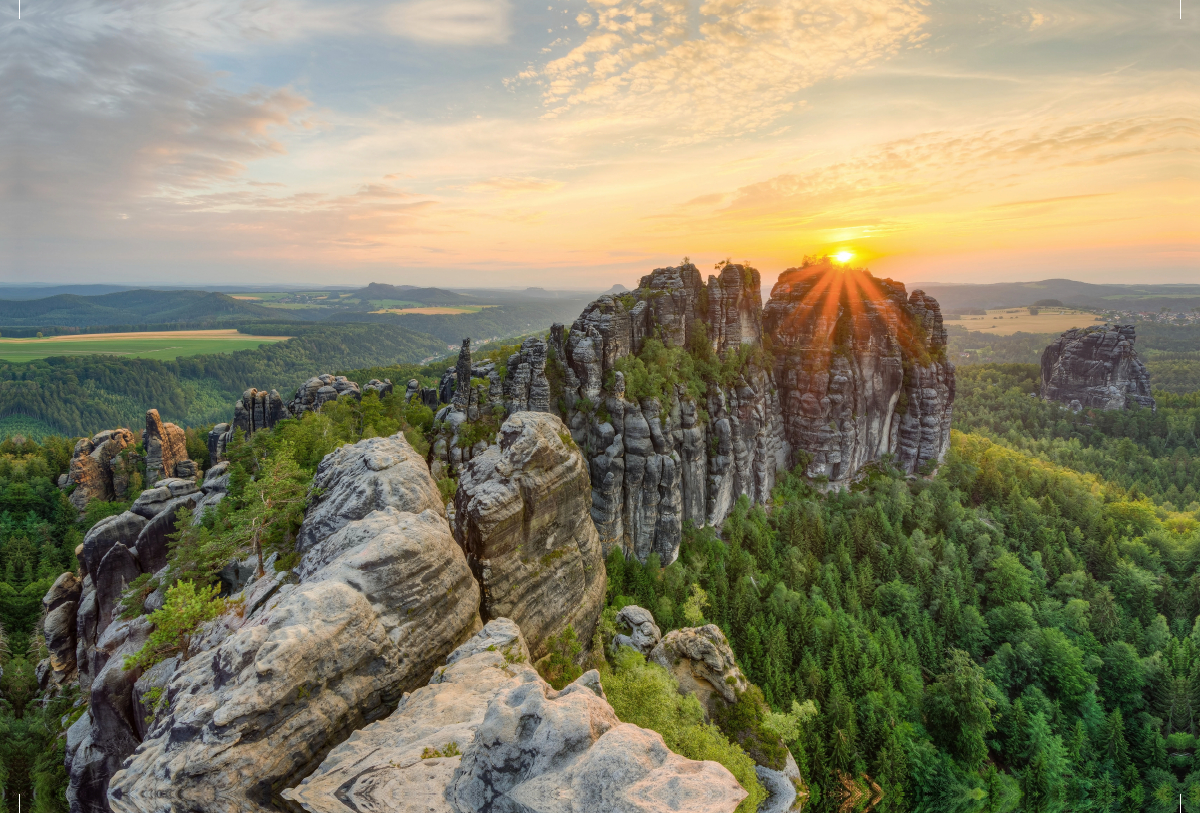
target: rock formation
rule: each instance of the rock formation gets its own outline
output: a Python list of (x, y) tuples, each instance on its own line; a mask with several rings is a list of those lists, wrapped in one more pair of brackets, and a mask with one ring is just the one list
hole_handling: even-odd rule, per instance
[(437, 391), (439, 399), (447, 405), (438, 410), (435, 417), (443, 429), (430, 451), (430, 465), (436, 479), (458, 476), (464, 465), (492, 445), (500, 421), (517, 412), (550, 412), (550, 388), (546, 373), (548, 348), (543, 340), (533, 337), (524, 340), (518, 351), (508, 358), (502, 374), (493, 361), (472, 362), (470, 339), (465, 339), (454, 367), (448, 368), (441, 380)]
[(630, 647), (647, 656), (654, 650), (662, 638), (660, 629), (655, 623), (653, 616), (648, 610), (636, 605), (627, 605), (617, 613), (616, 620), (618, 628), (624, 627), (630, 630), (628, 634), (620, 633), (614, 636), (612, 643), (614, 649), (624, 646)]
[(733, 811), (746, 794), (727, 770), (714, 762), (693, 762), (669, 752), (659, 735), (619, 721), (605, 699), (595, 672), (590, 672), (560, 692), (553, 691), (524, 660), (524, 643), (514, 622), (496, 618), (473, 639), (453, 653), (429, 684), (406, 696), (392, 716), (357, 733), (331, 753), (313, 775), (282, 795), (313, 813), (341, 813), (347, 809), (467, 813), (489, 810), (570, 813), (613, 811), (651, 813), (679, 810), (713, 813)]
[(172, 423), (164, 423), (156, 409), (150, 409), (146, 415), (146, 429), (143, 437), (146, 459), (146, 488), (153, 487), (160, 479), (172, 477), (195, 477), (198, 473), (196, 464), (188, 458), (186, 447), (186, 437), (183, 429)]
[(1148, 371), (1134, 349), (1135, 325), (1106, 325), (1068, 330), (1044, 351), (1041, 360), (1041, 398), (1069, 405), (1077, 411), (1084, 409), (1117, 410), (1139, 407), (1153, 409), (1157, 408), (1151, 390)]
[[(232, 439), (236, 430), (240, 428), (247, 437), (260, 430), (273, 428), (280, 420), (300, 417), (305, 411), (318, 410), (324, 404), (346, 394), (361, 400), (362, 391), (357, 384), (342, 376), (323, 374), (309, 379), (298, 388), (292, 400), (286, 404), (276, 390), (265, 391), (254, 388), (247, 389), (235, 404), (233, 422), (216, 424), (209, 434), (207, 442), (211, 461), (215, 463), (224, 459), (225, 448)], [(391, 380), (379, 381), (373, 378), (366, 388), (374, 390), (382, 397), (392, 391)]]
[(695, 695), (706, 709), (712, 696), (717, 693), (726, 703), (735, 703), (738, 694), (749, 689), (749, 683), (737, 665), (732, 650), (720, 629), (715, 625), (709, 624), (701, 627), (678, 629), (670, 632), (656, 644), (648, 658), (672, 674), (680, 688), (681, 692)]
[(482, 589), (481, 615), (484, 620), (506, 616), (517, 623), (536, 660), (546, 653), (546, 640), (572, 624), (581, 641), (590, 640), (603, 605), (606, 581), (597, 532), (589, 517), (590, 487), (585, 460), (559, 418), (548, 413), (519, 412), (508, 418), (500, 428), (498, 443), (464, 465), (455, 499), (454, 532)]
[[(643, 560), (656, 552), (664, 564), (675, 560), (683, 522), (720, 525), (740, 495), (765, 503), (778, 472), (806, 459), (809, 477), (824, 477), (836, 488), (848, 484), (862, 467), (889, 454), (910, 474), (941, 458), (947, 449), (954, 387), (953, 366), (944, 358), (945, 335), (937, 302), (917, 290), (907, 299), (902, 285), (824, 262), (783, 272), (764, 309), (757, 270), (729, 262), (704, 285), (694, 264), (654, 270), (633, 294), (603, 295), (588, 306), (567, 333), (560, 325), (551, 329), (552, 358), (563, 362), (565, 419), (576, 442), (588, 452), (593, 493), (592, 512), (605, 552), (615, 545)], [(743, 359), (732, 383), (708, 382), (705, 397), (696, 400), (680, 385), (664, 404), (655, 398), (626, 399), (624, 377), (616, 368), (618, 360), (639, 354), (651, 336), (668, 346), (694, 349), (704, 341), (723, 359)], [(769, 343), (773, 359), (760, 352)]]
[(63, 486), (75, 486), (69, 499), (78, 510), (83, 511), (89, 502), (94, 500), (109, 501), (119, 500), (126, 497), (130, 483), (130, 476), (141, 461), (134, 453), (135, 437), (129, 429), (119, 429), (102, 431), (91, 438), (82, 438), (76, 444)]
[[(165, 680), (166, 702), (135, 752), (109, 784), (109, 799), (114, 811), (154, 811), (171, 808), (229, 812), (271, 808), (273, 795), (313, 769), (327, 750), (367, 723), (388, 714), (403, 694), (422, 686), (453, 649), (479, 630), (479, 591), (435, 499), (431, 508), (429, 494), (438, 494), (422, 461), (411, 449), (378, 449), (380, 439), (407, 446), (401, 436), (363, 441), (337, 458), (345, 476), (363, 476), (376, 485), (391, 484), (386, 506), (357, 518), (358, 501), (334, 499), (320, 515), (321, 528), (334, 528), (329, 534), (300, 533), (309, 543), (294, 574), (270, 573), (242, 589), (243, 615), (227, 614), (211, 624), (192, 656)], [(348, 509), (340, 524), (331, 520), (334, 505)], [(390, 470), (386, 480), (369, 480), (374, 473)]]
[(414, 514), (429, 510), (444, 517), (445, 513), (440, 494), (423, 461), (400, 433), (391, 437), (373, 438), (339, 448), (324, 458), (318, 466), (312, 483), (313, 495), (296, 540), (296, 550), (303, 554), (350, 522), (364, 518), (374, 511), (394, 507)]

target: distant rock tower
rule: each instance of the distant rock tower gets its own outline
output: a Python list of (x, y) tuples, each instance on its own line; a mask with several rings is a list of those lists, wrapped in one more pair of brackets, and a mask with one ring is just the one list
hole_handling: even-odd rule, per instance
[(1106, 325), (1068, 330), (1044, 351), (1041, 360), (1041, 396), (1045, 399), (1065, 404), (1077, 411), (1084, 409), (1117, 410), (1139, 406), (1153, 410), (1157, 407), (1151, 391), (1148, 371), (1134, 349), (1135, 329), (1133, 325)]

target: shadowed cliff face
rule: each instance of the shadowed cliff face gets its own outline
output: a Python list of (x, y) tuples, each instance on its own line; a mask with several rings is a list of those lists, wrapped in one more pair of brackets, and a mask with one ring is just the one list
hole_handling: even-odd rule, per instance
[[(908, 297), (903, 285), (827, 262), (785, 271), (763, 308), (757, 270), (729, 263), (704, 283), (695, 265), (655, 269), (632, 294), (602, 296), (588, 306), (567, 332), (557, 325), (551, 334), (552, 356), (562, 364), (564, 420), (590, 460), (592, 512), (605, 552), (616, 546), (644, 561), (654, 551), (667, 564), (677, 556), (683, 522), (720, 525), (740, 495), (765, 503), (778, 472), (807, 459), (807, 476), (825, 477), (836, 486), (847, 484), (863, 466), (891, 454), (902, 469), (912, 474), (944, 455), (948, 442), (954, 387), (953, 366), (945, 359), (945, 335), (938, 303), (918, 290)], [(695, 353), (706, 343), (719, 360), (744, 359), (720, 381), (675, 385), (659, 397), (629, 396), (617, 362), (641, 353), (650, 339)]]
[(1149, 373), (1134, 349), (1135, 329), (1133, 324), (1069, 329), (1044, 351), (1041, 361), (1042, 375), (1041, 397), (1069, 405), (1077, 411), (1084, 409), (1114, 410), (1141, 407), (1153, 409), (1157, 406), (1151, 392)]
[(781, 395), (787, 438), (793, 447), (812, 455), (806, 473), (838, 484), (851, 478), (865, 465), (890, 453), (905, 472), (913, 473), (930, 460), (939, 460), (947, 447), (954, 388), (953, 367), (945, 358), (946, 336), (937, 302), (918, 290), (908, 297), (902, 284), (875, 278), (868, 273), (825, 262), (783, 272), (764, 311), (764, 330), (770, 338), (775, 359), (774, 371)]

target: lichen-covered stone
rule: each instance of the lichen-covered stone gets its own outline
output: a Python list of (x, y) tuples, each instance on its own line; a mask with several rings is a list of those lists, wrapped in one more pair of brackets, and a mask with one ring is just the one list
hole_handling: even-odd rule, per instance
[(326, 456), (318, 466), (312, 485), (314, 495), (297, 536), (296, 550), (303, 553), (348, 523), (365, 517), (373, 511), (394, 507), (402, 511), (414, 513), (430, 510), (444, 516), (444, 503), (423, 459), (412, 448), (401, 433), (386, 438), (374, 438), (343, 446)]
[[(172, 808), (230, 812), (272, 808), (272, 795), (312, 770), (327, 750), (367, 723), (388, 713), (404, 693), (423, 685), (454, 648), (480, 629), (477, 585), (436, 501), (428, 508), (428, 493), (438, 494), (423, 463), (408, 447), (376, 438), (334, 452), (339, 461), (324, 470), (341, 472), (326, 493), (341, 489), (343, 494), (378, 491), (383, 508), (358, 518), (332, 511), (325, 518), (337, 527), (328, 535), (314, 533), (293, 579), (273, 572), (243, 588), (243, 616), (223, 615), (194, 645), (197, 653), (179, 665), (167, 684), (166, 701), (137, 751), (110, 783), (109, 798), (114, 811), (155, 811)], [(345, 478), (362, 478), (367, 484), (359, 489), (348, 487)], [(362, 506), (362, 500), (338, 501), (336, 505)], [(399, 502), (418, 510), (397, 509)]]
[(652, 615), (648, 610), (636, 605), (627, 605), (617, 613), (616, 621), (618, 628), (628, 628), (628, 634), (620, 633), (613, 637), (612, 645), (614, 649), (623, 646), (631, 647), (644, 655), (649, 655), (659, 643), (662, 637), (661, 632)]
[(482, 589), (481, 615), (486, 619), (505, 617), (518, 623), (535, 659), (546, 653), (546, 640), (572, 625), (581, 640), (590, 640), (603, 604), (606, 580), (597, 532), (588, 514), (590, 487), (584, 458), (559, 418), (548, 413), (518, 412), (501, 425), (499, 443), (473, 459), (464, 467), (455, 498), (454, 530)]
[(673, 630), (663, 637), (650, 654), (649, 659), (663, 667), (674, 676), (681, 692), (696, 695), (703, 707), (707, 707), (709, 699), (714, 693), (719, 694), (727, 703), (735, 703), (738, 694), (747, 690), (750, 684), (736, 663), (733, 652), (720, 628), (712, 624), (699, 627)]
[(1134, 349), (1136, 338), (1134, 325), (1103, 326), (1069, 329), (1044, 350), (1041, 360), (1041, 397), (1069, 405), (1078, 404), (1078, 409), (1120, 410), (1138, 406), (1153, 410), (1157, 406), (1151, 392), (1149, 373)]

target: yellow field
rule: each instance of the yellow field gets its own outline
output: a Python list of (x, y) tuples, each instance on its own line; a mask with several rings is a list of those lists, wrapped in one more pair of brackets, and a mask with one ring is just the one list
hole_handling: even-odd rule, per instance
[(382, 309), (371, 312), (376, 313), (413, 314), (436, 315), (451, 315), (469, 313), (475, 313), (481, 311), (483, 306), (465, 306), (461, 307), (441, 306), (428, 306), (426, 307), (396, 308)]
[(35, 338), (0, 338), (0, 359), (11, 362), (24, 362), (52, 356), (114, 355), (132, 358), (147, 358), (168, 359), (208, 353), (222, 353), (255, 348), (264, 343), (272, 343), (290, 338), (286, 336), (253, 336), (239, 333), (232, 329), (206, 330), (84, 334)]
[(1072, 328), (1081, 327), (1103, 323), (1103, 319), (1091, 313), (1064, 308), (1040, 308), (1037, 316), (1030, 315), (1028, 308), (988, 310), (987, 316), (965, 315), (958, 319), (945, 321), (945, 325), (959, 325), (971, 331), (1006, 336), (1019, 332), (1036, 333), (1060, 333)]

